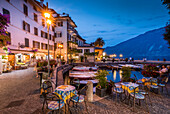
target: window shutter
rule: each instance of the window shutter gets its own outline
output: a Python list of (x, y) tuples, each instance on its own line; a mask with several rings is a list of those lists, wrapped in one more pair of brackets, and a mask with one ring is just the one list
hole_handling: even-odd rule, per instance
[(30, 31), (30, 24), (27, 24), (28, 29), (27, 29), (29, 33)]
[(23, 30), (25, 30), (25, 21), (23, 21)]

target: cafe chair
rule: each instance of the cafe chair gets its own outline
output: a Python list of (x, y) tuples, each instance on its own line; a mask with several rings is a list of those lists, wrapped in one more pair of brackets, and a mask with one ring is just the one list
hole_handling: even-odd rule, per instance
[(165, 79), (164, 84), (163, 82), (158, 84), (158, 86), (162, 88), (162, 94), (163, 92), (164, 87), (165, 88), (168, 95), (168, 92), (167, 85), (169, 78), (169, 77), (168, 75)]
[[(139, 89), (139, 93), (145, 96), (146, 99), (146, 95), (147, 96), (151, 104), (152, 107), (152, 104), (149, 93), (149, 88), (146, 86), (144, 86), (144, 88), (143, 89)], [(145, 85), (145, 82), (143, 84)], [(146, 81), (146, 83), (147, 83), (147, 82)]]
[(149, 113), (149, 111), (148, 106), (146, 101), (146, 97), (138, 91), (136, 91), (138, 87), (134, 87), (132, 86), (128, 88), (132, 91), (132, 90), (134, 91), (130, 93), (130, 95), (133, 99), (133, 111), (135, 111), (135, 107), (136, 101), (135, 102), (136, 99), (139, 100), (139, 104), (140, 106), (140, 101), (143, 100), (145, 101), (146, 107)]
[(120, 94), (120, 100), (122, 100), (122, 95), (124, 92), (124, 90), (120, 87), (116, 87), (115, 83), (111, 80), (110, 81), (110, 82), (112, 86), (112, 93), (115, 92), (116, 94), (116, 102), (117, 100), (117, 94)]
[(80, 90), (80, 80), (77, 78), (73, 78), (75, 79), (71, 80), (70, 85), (74, 86), (78, 92), (79, 88)]
[(150, 81), (150, 85), (149, 86), (152, 92), (155, 88), (156, 89), (158, 90), (158, 94), (160, 94), (159, 85), (157, 82), (157, 79), (156, 78), (152, 78)]
[(44, 98), (44, 100), (42, 110), (44, 113), (44, 105), (46, 105), (46, 109), (49, 110), (53, 111), (52, 112), (52, 114), (55, 113), (53, 112), (58, 110), (59, 112), (59, 114), (60, 114), (60, 110), (64, 105), (65, 104), (63, 100), (61, 100), (59, 96), (53, 93), (53, 96), (55, 96), (55, 99), (49, 99), (47, 98), (47, 94), (48, 93), (44, 92), (42, 94)]
[[(87, 105), (86, 102), (85, 98), (86, 94), (86, 91), (88, 87), (86, 84), (85, 86), (76, 92), (78, 93), (69, 100), (73, 102), (73, 105), (74, 107), (76, 102), (76, 108), (77, 110), (78, 103), (84, 102), (85, 104), (86, 112), (88, 113)], [(70, 105), (70, 102), (69, 103)]]
[(44, 81), (41, 86), (42, 87), (41, 90), (41, 94), (42, 92), (46, 93), (47, 100), (48, 99), (53, 99), (54, 97), (52, 84), (53, 82), (49, 80), (45, 81)]

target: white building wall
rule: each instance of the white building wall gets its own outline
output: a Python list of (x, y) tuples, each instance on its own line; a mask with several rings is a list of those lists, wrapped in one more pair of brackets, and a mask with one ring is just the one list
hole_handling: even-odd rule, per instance
[[(55, 38), (55, 42), (58, 43), (63, 43), (63, 49), (61, 49), (61, 55), (63, 55), (66, 62), (67, 60), (67, 21), (65, 20), (60, 20), (63, 21), (63, 25), (64, 26), (60, 27), (58, 25), (55, 29), (56, 32), (62, 32), (62, 37)], [(56, 49), (56, 54), (60, 54), (60, 49), (58, 49), (60, 48)], [(57, 25), (57, 23), (55, 24)]]
[[(45, 32), (47, 32), (47, 27), (45, 26), (44, 28), (42, 25), (42, 18), (41, 13), (34, 10), (32, 5), (29, 2), (25, 3), (24, 0), (10, 0), (10, 2), (8, 2), (5, 0), (0, 0), (0, 13), (4, 14), (3, 13), (2, 9), (4, 8), (8, 10), (10, 13), (10, 23), (8, 29), (7, 27), (7, 31), (11, 33), (11, 44), (13, 44), (9, 47), (12, 49), (18, 49), (18, 43), (23, 44), (25, 44), (25, 38), (28, 38), (29, 40), (29, 44), (30, 48), (24, 48), (24, 50), (30, 50), (33, 46), (33, 40), (36, 41), (40, 42), (40, 49), (41, 47), (41, 43), (46, 43), (47, 45), (48, 40), (44, 38), (41, 37), (41, 30)], [(30, 33), (24, 30), (23, 29), (23, 21), (28, 22), (26, 23), (30, 24)], [(25, 4), (28, 8), (28, 16), (26, 16), (23, 12), (23, 4)], [(35, 20), (34, 22), (34, 14), (35, 12), (38, 16), (38, 24)], [(34, 35), (34, 27), (38, 28), (38, 36)], [(54, 45), (54, 42), (52, 41), (49, 42), (50, 45)], [(50, 30), (50, 34), (54, 35), (53, 31)]]

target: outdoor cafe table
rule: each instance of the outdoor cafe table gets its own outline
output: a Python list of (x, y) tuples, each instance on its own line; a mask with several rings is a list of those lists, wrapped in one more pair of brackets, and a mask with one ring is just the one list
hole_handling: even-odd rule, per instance
[(127, 99), (128, 101), (128, 105), (129, 103), (130, 97), (130, 93), (133, 92), (134, 92), (134, 88), (135, 88), (135, 92), (140, 90), (139, 89), (138, 87), (140, 86), (138, 84), (130, 82), (123, 82), (122, 84), (121, 82), (121, 86), (124, 90), (125, 94), (125, 99), (123, 101)]
[(60, 98), (61, 99), (66, 103), (66, 101), (72, 97), (77, 94), (74, 86), (68, 85), (60, 85), (62, 86), (58, 86), (55, 90), (54, 93), (58, 95)]
[(139, 87), (138, 89), (139, 85), (139, 84), (134, 83), (130, 82), (124, 82), (122, 83), (121, 84), (123, 89), (129, 93), (134, 92), (134, 88), (136, 88), (135, 91), (139, 91)]

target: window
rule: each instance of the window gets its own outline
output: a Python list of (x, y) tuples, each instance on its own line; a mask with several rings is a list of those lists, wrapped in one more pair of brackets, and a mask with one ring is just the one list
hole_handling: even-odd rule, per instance
[(41, 29), (41, 37), (45, 36), (44, 35), (44, 33)]
[(47, 44), (45, 44), (45, 48), (47, 51), (48, 47)]
[(46, 44), (42, 43), (41, 44), (41, 49), (45, 49), (44, 50), (46, 49)]
[(61, 21), (62, 22), (58, 22), (58, 26), (61, 27), (63, 26), (63, 22)]
[(30, 32), (30, 25), (24, 21), (23, 22), (23, 30), (25, 30), (29, 32)]
[(23, 7), (24, 13), (27, 17), (28, 15), (28, 7), (24, 4)]
[(90, 53), (90, 49), (84, 49), (84, 53)]
[(37, 10), (36, 6), (33, 6), (33, 8), (36, 12)]
[(52, 26), (52, 30), (54, 33), (55, 29), (54, 26)]
[(25, 38), (25, 47), (29, 47), (29, 39), (27, 38)]
[(34, 27), (34, 34), (38, 36), (38, 28)]
[(11, 45), (11, 33), (9, 32), (8, 31), (7, 36), (8, 36), (10, 40), (6, 42), (8, 43), (7, 44)]
[(52, 35), (50, 33), (49, 35), (49, 40), (53, 39), (52, 38)]
[(37, 23), (38, 22), (38, 18), (37, 14), (34, 13), (34, 19)]
[(81, 53), (82, 53), (82, 49), (78, 49), (78, 52)]
[(55, 41), (55, 37), (53, 35), (52, 37), (52, 41)]
[(42, 19), (42, 26), (45, 27), (45, 21), (46, 20)]
[(45, 37), (47, 40), (48, 37), (46, 31), (45, 33)]
[(62, 32), (57, 32), (56, 34), (56, 38), (61, 37), (62, 37)]
[(11, 23), (10, 22), (10, 12), (6, 9), (3, 8), (3, 15), (7, 18), (7, 22)]
[(40, 48), (40, 42), (34, 41), (33, 42), (33, 48), (41, 49)]
[(54, 47), (51, 45), (49, 45), (49, 50), (53, 50)]

